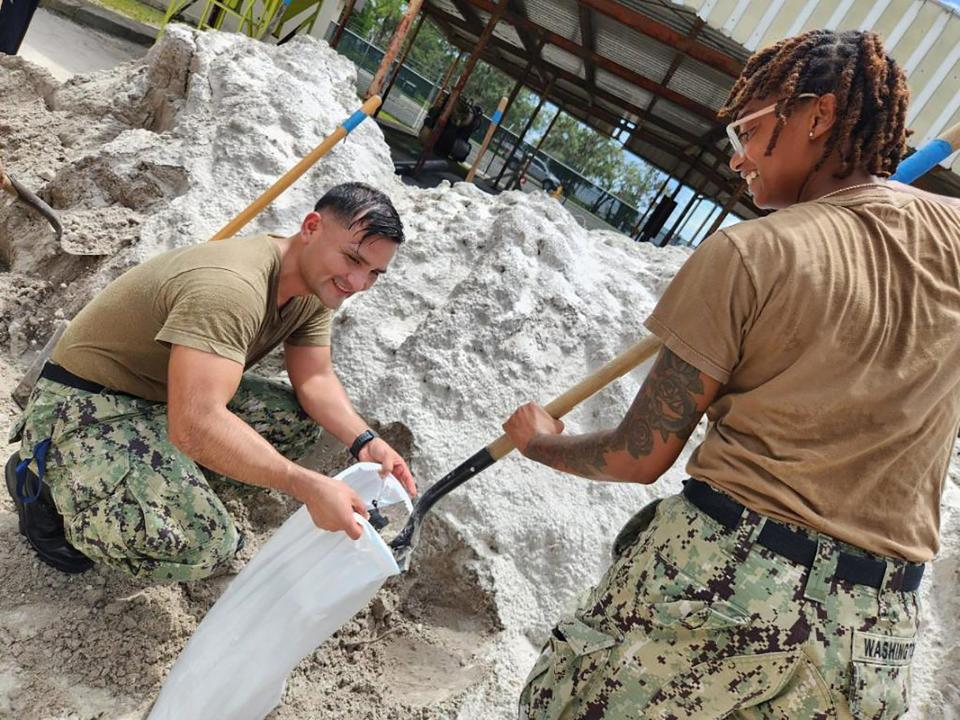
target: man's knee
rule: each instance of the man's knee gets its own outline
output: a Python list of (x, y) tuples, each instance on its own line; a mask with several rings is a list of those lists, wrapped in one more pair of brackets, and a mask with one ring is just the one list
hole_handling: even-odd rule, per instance
[(152, 507), (151, 503), (131, 502), (114, 503), (111, 507), (96, 506), (66, 518), (65, 527), (68, 540), (79, 550), (96, 562), (110, 565), (138, 578), (161, 581), (185, 581), (199, 579), (210, 575), (233, 559), (240, 545), (240, 534), (233, 520), (220, 503), (206, 503), (199, 512), (197, 507), (175, 506)]

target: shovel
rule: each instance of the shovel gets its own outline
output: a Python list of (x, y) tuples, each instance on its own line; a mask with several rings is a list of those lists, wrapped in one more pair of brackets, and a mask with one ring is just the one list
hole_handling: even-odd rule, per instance
[(77, 256), (110, 254), (113, 249), (103, 249), (94, 244), (82, 242), (68, 234), (66, 239), (63, 235), (63, 226), (58, 214), (52, 207), (18, 181), (13, 175), (5, 174), (0, 163), (0, 188), (16, 199), (35, 210), (47, 220), (55, 232), (55, 238), (62, 250), (68, 254)]
[[(234, 235), (292, 184), (378, 108), (381, 102), (381, 96), (373, 96), (367, 100), (316, 147), (217, 233), (211, 240), (220, 240)], [(98, 250), (80, 247), (75, 243), (68, 245), (61, 240), (62, 228), (59, 218), (50, 206), (20, 184), (11, 176), (5, 175), (0, 163), (0, 187), (40, 212), (53, 226), (63, 249), (72, 255), (101, 254)], [(38, 378), (43, 366), (49, 358), (66, 327), (66, 322), (60, 322), (41, 353), (36, 357), (25, 375), (14, 390), (12, 396), (19, 407), (24, 408), (30, 393)]]
[[(343, 533), (319, 531), (303, 506), (289, 518), (253, 557), (203, 619), (173, 667), (149, 716), (149, 720), (202, 720), (214, 716), (245, 720), (260, 720), (282, 701), (285, 679), (300, 659), (314, 650), (369, 601), (390, 577), (407, 570), (425, 515), (440, 498), (514, 449), (512, 443), (505, 435), (478, 452), (427, 491), (412, 512), (407, 524), (388, 549), (372, 525), (357, 517), (364, 533), (354, 542)], [(643, 339), (545, 407), (556, 419), (654, 354), (661, 344), (652, 336)], [(369, 509), (403, 500), (409, 509), (407, 497), (394, 477), (380, 478), (377, 464), (359, 463), (336, 477), (351, 486)]]
[[(423, 494), (415, 506), (405, 526), (390, 543), (394, 556), (401, 571), (409, 569), (412, 554), (418, 542), (425, 516), (440, 499), (511, 452), (515, 447), (506, 434), (501, 436), (470, 457), (446, 475)], [(544, 408), (554, 419), (560, 419), (582, 402), (627, 373), (654, 355), (661, 347), (661, 341), (654, 336), (648, 336), (633, 345), (574, 386), (548, 403)]]
[(45, 202), (19, 182), (14, 176), (5, 174), (0, 163), (0, 186), (6, 192), (16, 199), (31, 207), (44, 217), (54, 229), (57, 241), (61, 241), (62, 233), (62, 226), (59, 218), (55, 211)]
[[(417, 544), (425, 516), (441, 498), (512, 451), (515, 447), (506, 435), (501, 436), (466, 460), (445, 476), (422, 495), (404, 527), (390, 544), (401, 571), (409, 569), (412, 553)], [(579, 404), (656, 353), (662, 345), (658, 338), (650, 336), (632, 346), (592, 374), (545, 406), (545, 410), (555, 419), (560, 419)], [(891, 180), (910, 184), (960, 149), (960, 122), (942, 132), (939, 136), (926, 144), (902, 162)]]

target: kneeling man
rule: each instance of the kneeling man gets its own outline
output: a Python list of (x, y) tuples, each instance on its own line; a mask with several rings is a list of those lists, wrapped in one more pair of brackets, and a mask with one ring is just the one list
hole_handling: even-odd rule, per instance
[[(12, 437), (22, 445), (7, 464), (6, 481), (19, 513), (20, 529), (43, 561), (65, 572), (80, 572), (100, 562), (144, 579), (183, 581), (205, 577), (234, 556), (241, 540), (234, 521), (207, 481), (205, 472), (284, 492), (304, 503), (318, 527), (359, 537), (361, 530), (352, 513), (366, 514), (361, 500), (343, 483), (294, 463), (317, 439), (321, 426), (344, 443), (358, 460), (378, 462), (415, 494), (414, 482), (404, 460), (370, 429), (354, 409), (332, 367), (330, 344), (332, 312), (350, 295), (367, 290), (386, 271), (404, 237), (399, 215), (385, 194), (357, 182), (331, 188), (303, 220), (299, 232), (289, 237), (262, 235), (201, 244), (169, 251), (133, 268), (112, 282), (73, 319), (45, 367)], [(244, 373), (281, 342), (291, 387)]]

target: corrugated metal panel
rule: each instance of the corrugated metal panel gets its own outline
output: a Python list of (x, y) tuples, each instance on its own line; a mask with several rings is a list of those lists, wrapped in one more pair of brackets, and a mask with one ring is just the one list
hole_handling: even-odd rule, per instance
[(598, 69), (596, 75), (596, 80), (597, 86), (622, 98), (633, 105), (641, 108), (645, 108), (652, 98), (651, 94), (641, 89), (602, 69)]
[[(936, 0), (781, 0), (775, 3), (777, 11), (771, 18), (771, 3), (754, 0), (687, 0), (683, 5), (707, 21), (713, 31), (720, 32), (739, 45), (760, 48), (784, 38), (813, 28), (832, 26), (839, 30), (854, 29), (872, 29), (884, 36), (886, 48), (906, 72), (912, 95), (909, 126), (915, 131), (912, 143), (921, 144), (957, 121), (960, 114), (960, 11)], [(948, 164), (955, 172), (960, 168), (960, 158), (953, 157)], [(697, 87), (696, 82), (685, 78), (677, 82), (691, 88)], [(706, 96), (700, 96), (702, 102), (709, 103)]]
[(910, 8), (916, 4), (913, 0), (891, 0), (890, 4), (883, 10), (875, 24), (870, 28), (879, 33), (885, 40), (888, 39), (904, 15), (908, 12)]
[(577, 4), (568, 0), (524, 0), (528, 17), (534, 19), (536, 23), (549, 30), (568, 38), (577, 37), (576, 43), (580, 44), (579, 19)]
[(518, 54), (524, 56), (526, 51), (523, 48), (522, 42), (516, 30), (513, 26), (506, 23), (499, 23), (495, 26), (493, 35), (507, 42), (511, 45), (518, 48)]
[(708, 122), (665, 100), (659, 100), (655, 107), (654, 114), (667, 120), (678, 127), (696, 136), (701, 136), (710, 131), (711, 126)]
[[(597, 98), (595, 101), (596, 105), (606, 110), (613, 115), (622, 116), (623, 112), (622, 108), (606, 101), (601, 98)], [(636, 120), (636, 116), (628, 115), (628, 118), (632, 121)]]
[[(911, 104), (908, 114), (908, 125), (922, 136), (926, 133), (948, 102), (960, 92), (960, 82), (957, 77), (956, 67), (960, 56), (960, 18), (949, 16), (949, 22), (945, 23), (937, 45), (928, 49), (923, 58), (907, 77), (912, 90)], [(914, 54), (924, 51), (922, 44)], [(945, 128), (936, 128), (937, 133)]]
[(626, 27), (609, 17), (594, 12), (593, 20), (595, 39), (595, 49), (597, 53), (614, 61), (659, 83), (667, 72), (676, 54), (675, 50)]
[(685, 97), (695, 98), (703, 104), (718, 111), (726, 99), (733, 82), (728, 76), (702, 63), (686, 58), (677, 69), (667, 87), (682, 93)]
[(584, 79), (585, 76), (582, 59), (550, 44), (544, 46), (542, 53), (543, 57), (549, 62), (578, 75)]

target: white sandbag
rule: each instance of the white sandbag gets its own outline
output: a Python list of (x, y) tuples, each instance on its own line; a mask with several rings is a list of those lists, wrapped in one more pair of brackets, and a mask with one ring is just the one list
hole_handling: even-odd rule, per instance
[[(356, 515), (364, 534), (355, 542), (342, 532), (332, 533), (318, 529), (303, 506), (280, 527), (228, 587), (197, 628), (172, 669), (149, 716), (149, 720), (212, 720), (219, 717), (234, 720), (261, 720), (280, 703), (286, 678), (294, 667), (356, 613), (374, 596), (387, 578), (400, 572), (391, 551), (367, 521)], [(351, 486), (370, 509), (373, 499), (382, 508), (401, 501), (412, 511), (408, 497), (395, 477), (380, 478), (378, 464), (362, 463), (349, 468), (336, 477)]]

